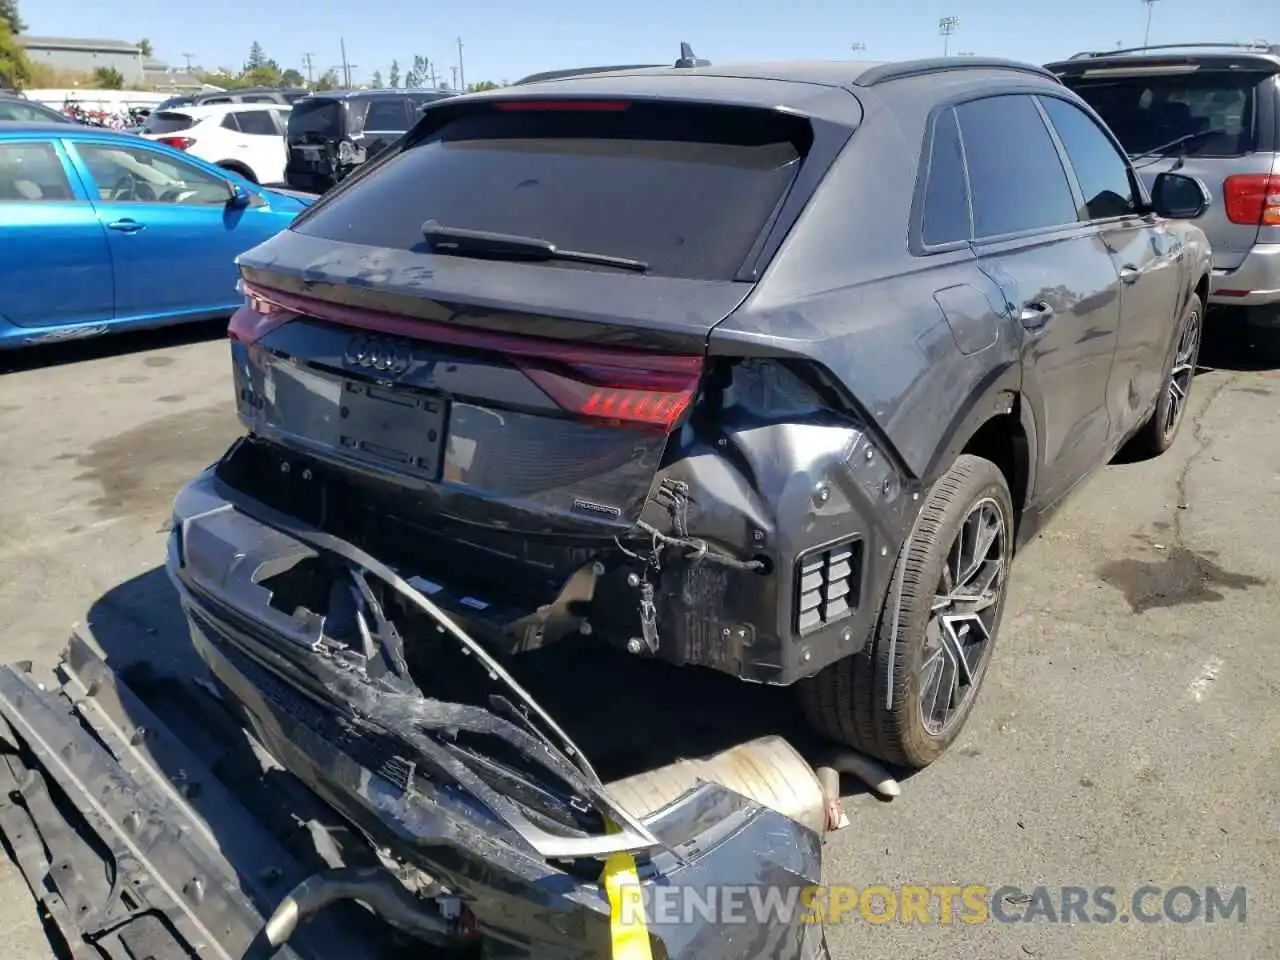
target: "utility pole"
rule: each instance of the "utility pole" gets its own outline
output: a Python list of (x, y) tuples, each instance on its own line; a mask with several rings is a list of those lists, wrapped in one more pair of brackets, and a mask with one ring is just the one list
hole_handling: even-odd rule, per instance
[(186, 72), (190, 73), (193, 54), (188, 53), (184, 53), (180, 55), (185, 59), (186, 63)]
[(344, 89), (351, 89), (351, 69), (352, 65), (348, 63), (345, 47), (345, 39), (340, 37), (340, 48), (341, 54)]
[(951, 37), (957, 30), (960, 22), (959, 17), (954, 15), (942, 17), (939, 21), (939, 33), (944, 39), (944, 56), (947, 56), (949, 52), (949, 42)]
[(313, 58), (314, 54), (311, 52), (305, 52), (302, 57), (306, 70), (308, 87), (313, 86)]
[(1149, 41), (1152, 17), (1154, 6), (1158, 0), (1141, 0), (1147, 6), (1146, 22), (1143, 45), (1144, 50), (1149, 46)]
[(463, 39), (459, 36), (456, 41), (458, 54), (458, 77), (459, 89), (465, 92), (466, 88), (465, 79), (465, 73), (463, 55)]
[(458, 88), (458, 65), (451, 65), (452, 82), (452, 86), (456, 91)]
[(428, 61), (427, 64), (432, 88), (434, 89), (438, 87), (437, 80), (437, 73), (435, 61)]

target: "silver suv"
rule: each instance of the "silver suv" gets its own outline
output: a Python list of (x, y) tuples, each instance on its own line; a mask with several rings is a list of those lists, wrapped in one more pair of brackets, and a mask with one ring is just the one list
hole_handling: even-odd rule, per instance
[(1078, 54), (1068, 60), (1046, 65), (1069, 87), (1089, 103), (1121, 141), (1148, 187), (1158, 173), (1173, 170), (1199, 178), (1214, 200), (1197, 222), (1213, 246), (1211, 305), (1247, 307), (1246, 317), (1280, 340), (1280, 46), (1236, 44), (1181, 44), (1167, 46)]

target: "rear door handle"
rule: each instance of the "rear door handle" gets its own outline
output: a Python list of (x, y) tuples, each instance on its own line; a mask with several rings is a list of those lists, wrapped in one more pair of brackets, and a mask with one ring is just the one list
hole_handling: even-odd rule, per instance
[(128, 233), (135, 233), (145, 228), (145, 225), (128, 218), (118, 220), (107, 223), (107, 228), (121, 232)]
[(1034, 301), (1026, 304), (1022, 307), (1019, 318), (1023, 328), (1031, 332), (1037, 332), (1042, 331), (1054, 316), (1054, 310), (1050, 305), (1041, 301)]
[(1135, 267), (1131, 265), (1127, 265), (1121, 269), (1119, 274), (1121, 281), (1127, 285), (1131, 285), (1137, 282), (1141, 276), (1141, 272)]

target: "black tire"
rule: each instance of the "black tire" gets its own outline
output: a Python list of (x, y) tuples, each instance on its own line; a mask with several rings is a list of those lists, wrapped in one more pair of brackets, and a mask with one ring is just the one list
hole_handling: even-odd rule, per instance
[[(1150, 418), (1135, 435), (1128, 445), (1132, 454), (1148, 458), (1161, 455), (1171, 448), (1177, 437), (1183, 423), (1198, 362), (1203, 333), (1204, 308), (1199, 295), (1193, 294), (1179, 322), (1177, 340), (1161, 384), (1159, 400)], [(1181, 400), (1171, 418), (1174, 401), (1173, 383), (1185, 383)], [(1194, 341), (1188, 353), (1183, 348), (1187, 337), (1192, 337)], [(1190, 367), (1184, 379), (1179, 372), (1184, 365)]]
[[(903, 548), (871, 641), (865, 650), (834, 663), (800, 684), (801, 705), (810, 724), (822, 735), (892, 764), (919, 769), (939, 758), (960, 733), (974, 705), (993, 652), (1007, 593), (1008, 567), (1014, 545), (1014, 513), (1008, 483), (999, 468), (987, 459), (962, 454), (929, 492), (913, 535)], [(1003, 526), (1003, 566), (994, 603), (990, 608), (987, 642), (967, 694), (944, 727), (931, 731), (925, 723), (921, 701), (921, 676), (936, 590), (963, 523), (980, 504), (985, 510), (993, 504)], [(886, 708), (886, 693), (891, 682), (892, 706)], [(898, 643), (893, 644), (896, 611)]]

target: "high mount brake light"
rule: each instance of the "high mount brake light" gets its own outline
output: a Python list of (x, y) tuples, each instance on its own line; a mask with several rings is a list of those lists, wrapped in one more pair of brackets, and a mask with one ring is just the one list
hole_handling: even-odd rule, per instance
[(197, 142), (192, 138), (177, 136), (165, 136), (157, 139), (158, 142), (176, 149), (185, 151)]
[(672, 432), (693, 402), (703, 371), (703, 356), (662, 354), (580, 344), (454, 326), (324, 301), (241, 283), (247, 301), (232, 318), (228, 332), (231, 339), (250, 344), (292, 319), (305, 316), (356, 328), (432, 343), (500, 354), (514, 364), (560, 408), (581, 418), (633, 428)]
[(622, 101), (588, 100), (504, 100), (493, 103), (494, 110), (517, 112), (621, 112), (630, 108), (630, 102)]
[(1223, 184), (1224, 204), (1227, 217), (1233, 223), (1252, 226), (1257, 225), (1275, 226), (1280, 224), (1280, 174), (1243, 174), (1227, 177)]

